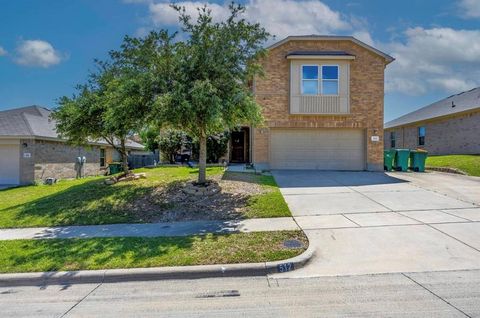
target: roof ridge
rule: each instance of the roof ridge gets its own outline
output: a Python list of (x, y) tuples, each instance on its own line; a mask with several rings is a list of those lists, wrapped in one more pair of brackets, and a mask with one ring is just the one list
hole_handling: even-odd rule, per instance
[[(424, 120), (450, 115), (462, 112), (474, 110), (480, 108), (480, 95), (474, 97), (471, 93), (480, 89), (480, 86), (475, 88), (451, 95), (426, 105), (389, 121), (384, 124), (384, 128), (391, 128), (410, 124)], [(405, 118), (413, 117), (411, 116), (417, 114), (421, 117), (420, 118), (416, 118), (402, 122)], [(450, 101), (455, 102), (454, 106), (450, 105)], [(431, 109), (429, 113), (424, 113), (429, 111)]]
[(28, 120), (25, 115), (27, 114), (24, 112), (23, 112), (19, 114), (21, 115), (21, 116), (25, 122), (27, 128), (32, 136), (34, 136), (35, 135), (29, 121)]

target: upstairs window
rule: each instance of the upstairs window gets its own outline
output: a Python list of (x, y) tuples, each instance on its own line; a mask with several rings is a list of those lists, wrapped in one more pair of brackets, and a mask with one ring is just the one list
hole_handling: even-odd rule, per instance
[(338, 95), (339, 90), (338, 85), (339, 87), (338, 78), (339, 80), (338, 71), (338, 66), (330, 66), (332, 65), (324, 66), (326, 65), (322, 66), (322, 94), (325, 95)]
[(302, 91), (301, 89), (302, 94), (307, 95), (318, 95), (319, 93), (319, 85), (318, 66), (314, 65), (303, 65), (302, 68)]
[(301, 91), (302, 95), (339, 95), (339, 67), (336, 65), (302, 65), (301, 84)]
[(390, 131), (390, 138), (391, 144), (391, 148), (395, 148), (396, 146), (396, 134), (393, 130), (391, 133)]
[(420, 146), (424, 146), (425, 144), (425, 137), (426, 131), (425, 127), (421, 126), (422, 127), (418, 127), (418, 145)]

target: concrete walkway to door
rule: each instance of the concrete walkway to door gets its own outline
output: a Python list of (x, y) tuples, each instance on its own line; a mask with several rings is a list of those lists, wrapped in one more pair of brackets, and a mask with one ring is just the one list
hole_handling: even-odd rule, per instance
[[(389, 173), (353, 172), (291, 171), (273, 171), (274, 176), (298, 224), (306, 233), (310, 241), (316, 249), (316, 255), (309, 265), (297, 271), (273, 275), (278, 278), (367, 274), (399, 272), (416, 272), (480, 268), (480, 191), (480, 179), (439, 173)], [(455, 190), (447, 185), (455, 183)]]

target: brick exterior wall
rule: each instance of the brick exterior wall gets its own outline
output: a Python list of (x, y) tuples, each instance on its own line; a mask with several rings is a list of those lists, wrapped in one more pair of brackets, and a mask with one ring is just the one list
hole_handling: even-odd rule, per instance
[[(331, 41), (311, 40), (293, 40), (270, 50), (268, 56), (263, 62), (265, 73), (264, 77), (255, 79), (255, 90), (257, 101), (263, 108), (266, 127), (254, 129), (253, 134), (253, 160), (256, 165), (262, 167), (268, 167), (269, 159), (269, 152), (270, 128), (348, 128), (363, 129), (366, 133), (366, 142), (367, 170), (383, 170), (383, 131), (384, 71), (386, 63), (384, 58), (348, 40)], [(289, 102), (290, 62), (284, 57), (291, 51), (345, 51), (356, 56), (355, 60), (351, 61), (350, 68), (350, 114), (346, 115), (325, 116), (305, 115), (289, 115)], [(374, 142), (370, 140), (372, 135), (380, 136), (380, 142)]]
[[(419, 148), (427, 150), (430, 154), (435, 155), (460, 154), (480, 154), (480, 111), (472, 112), (429, 121), (419, 122), (412, 125), (401, 126), (390, 129), (385, 129), (385, 141), (384, 148), (389, 150), (391, 143), (390, 132), (395, 130), (396, 136), (396, 147), (414, 149)], [(425, 146), (418, 146), (418, 126), (424, 126), (426, 131), (425, 134)]]
[[(96, 146), (88, 147), (75, 147), (62, 142), (25, 139), (27, 140), (20, 140), (20, 184), (30, 184), (36, 181), (40, 181), (49, 177), (53, 177), (58, 179), (75, 178), (77, 174), (77, 169), (76, 158), (86, 156), (86, 164), (84, 168), (84, 176), (94, 176), (102, 173), (100, 165), (100, 147)], [(30, 153), (30, 157), (26, 158), (23, 153)]]

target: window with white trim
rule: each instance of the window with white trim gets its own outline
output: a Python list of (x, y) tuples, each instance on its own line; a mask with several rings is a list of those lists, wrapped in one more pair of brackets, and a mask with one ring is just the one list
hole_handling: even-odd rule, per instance
[(301, 72), (301, 95), (339, 95), (339, 65), (302, 65)]

